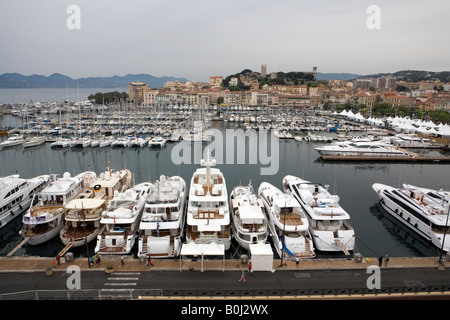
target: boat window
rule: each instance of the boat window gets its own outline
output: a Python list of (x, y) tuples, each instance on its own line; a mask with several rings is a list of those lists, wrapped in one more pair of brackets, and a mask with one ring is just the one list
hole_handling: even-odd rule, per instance
[(415, 210), (412, 208), (408, 206), (408, 205), (397, 199), (385, 191), (384, 193), (387, 197), (409, 213), (423, 222), (427, 225), (431, 224), (429, 223), (431, 222)]
[(280, 213), (282, 214), (286, 214), (293, 213), (293, 208), (291, 207), (283, 207), (280, 209)]

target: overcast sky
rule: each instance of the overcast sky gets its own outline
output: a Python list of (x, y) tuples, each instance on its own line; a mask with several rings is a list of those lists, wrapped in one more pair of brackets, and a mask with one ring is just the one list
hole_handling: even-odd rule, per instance
[[(363, 74), (409, 70), (450, 71), (450, 0), (415, 1), (385, 0), (331, 0), (317, 1), (289, 0), (225, 0), (157, 0), (60, 0), (48, 1), (0, 0), (0, 74), (8, 72), (49, 75), (56, 72), (75, 78), (94, 76), (124, 75), (131, 73), (146, 73), (158, 76), (184, 77), (194, 81), (208, 81), (211, 75), (225, 76), (239, 72), (246, 68), (259, 71), (262, 63), (267, 64), (267, 72), (311, 71), (314, 65), (323, 73), (345, 72)], [(70, 4), (80, 7), (80, 29), (69, 30), (65, 22), (72, 16), (66, 12)], [(380, 29), (368, 29), (367, 22), (373, 15), (366, 10), (371, 4), (380, 7)]]

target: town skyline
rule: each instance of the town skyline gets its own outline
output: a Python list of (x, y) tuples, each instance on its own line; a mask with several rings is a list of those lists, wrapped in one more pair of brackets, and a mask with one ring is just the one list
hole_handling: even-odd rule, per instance
[[(243, 2), (233, 0), (212, 5), (202, 0), (188, 3), (180, 1), (132, 1), (125, 4), (113, 1), (76, 1), (72, 4), (56, 1), (44, 4), (31, 1), (15, 2), (0, 0), (0, 38), (5, 45), (0, 54), (0, 74), (10, 73), (51, 75), (56, 72), (75, 78), (145, 73), (159, 76), (184, 77), (192, 81), (208, 81), (210, 74), (225, 75), (248, 68), (258, 70), (261, 64), (267, 64), (269, 73), (309, 70), (311, 66), (318, 66), (321, 73), (351, 73), (365, 75), (377, 73), (390, 73), (400, 70), (420, 70), (435, 71), (450, 70), (450, 44), (441, 37), (450, 28), (446, 14), (450, 8), (450, 3), (440, 0), (428, 2), (418, 1), (404, 1), (394, 2), (385, 0), (375, 2), (351, 0), (341, 4), (331, 1), (316, 2), (287, 0), (275, 2), (250, 0)], [(378, 11), (371, 11), (374, 4)]]

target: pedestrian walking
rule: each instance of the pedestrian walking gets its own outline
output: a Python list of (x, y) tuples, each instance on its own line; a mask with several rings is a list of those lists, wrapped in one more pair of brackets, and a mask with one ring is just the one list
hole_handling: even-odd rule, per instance
[(151, 259), (150, 255), (149, 257), (148, 255), (147, 264), (149, 267), (150, 265), (153, 266)]
[(387, 254), (386, 255), (384, 259), (385, 265), (385, 267), (387, 267), (389, 260), (390, 260)]
[(124, 257), (122, 254), (121, 259), (121, 266), (125, 265), (124, 264)]
[(382, 267), (383, 257), (384, 256), (379, 256), (378, 260), (379, 262), (379, 267)]
[(244, 281), (242, 282), (246, 282), (245, 276), (245, 272), (243, 270), (242, 273), (240, 280), (238, 280), (239, 282)]
[(299, 264), (300, 259), (298, 258), (300, 257), (296, 256), (295, 260), (296, 262), (297, 267)]
[(252, 266), (251, 262), (249, 262), (248, 269), (249, 276), (250, 275), (252, 275)]
[(59, 253), (56, 257), (57, 264), (60, 265), (60, 256)]
[(176, 249), (174, 252), (174, 260), (176, 263), (177, 259), (178, 253)]

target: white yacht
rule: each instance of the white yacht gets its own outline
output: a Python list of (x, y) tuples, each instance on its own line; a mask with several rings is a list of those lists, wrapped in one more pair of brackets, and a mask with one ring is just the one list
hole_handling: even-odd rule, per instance
[(32, 137), (25, 140), (24, 145), (23, 143), (24, 148), (27, 148), (36, 146), (44, 144), (46, 141), (45, 137), (42, 137), (38, 136), (36, 137)]
[(316, 256), (313, 242), (309, 230), (309, 224), (306, 216), (303, 210), (296, 200), (292, 195), (286, 194), (274, 186), (267, 182), (262, 182), (257, 192), (263, 200), (266, 209), (268, 213), (269, 221), (269, 228), (274, 247), (280, 258), (283, 256), (290, 258), (296, 257), (303, 258), (313, 258)]
[(0, 229), (4, 227), (12, 220), (23, 213), (30, 206), (33, 196), (44, 188), (48, 183), (49, 179), (49, 175), (43, 175), (28, 179), (21, 178), (18, 174), (0, 178)]
[(408, 156), (408, 153), (398, 148), (383, 141), (356, 141), (352, 142), (340, 142), (327, 146), (316, 147), (315, 149), (320, 155), (329, 156), (383, 156), (387, 157), (404, 156)]
[(399, 221), (438, 248), (448, 252), (450, 249), (450, 235), (445, 236), (450, 230), (450, 225), (448, 217), (449, 212), (450, 192), (439, 190), (435, 190), (413, 186), (405, 183), (402, 188), (397, 188), (379, 183), (375, 183), (371, 186), (377, 194), (380, 200), (381, 207), (392, 216)]
[(22, 237), (29, 238), (27, 243), (31, 245), (37, 245), (45, 242), (58, 235), (60, 230), (64, 224), (64, 208), (67, 203), (78, 196), (81, 192), (86, 191), (96, 178), (96, 173), (88, 171), (73, 177), (67, 172), (64, 173), (62, 178), (57, 178), (56, 175), (51, 175), (51, 179), (48, 185), (39, 193), (34, 196), (32, 204), (22, 219), (23, 224), (20, 233)]
[(260, 242), (264, 243), (267, 241), (268, 233), (268, 215), (262, 199), (255, 194), (251, 181), (248, 186), (238, 186), (234, 188), (230, 194), (230, 200), (232, 223), (232, 233), (239, 245), (247, 250), (250, 250), (250, 244), (256, 244)]
[(403, 134), (399, 134), (391, 138), (391, 141), (394, 146), (396, 146), (404, 148), (425, 148), (430, 146), (431, 144), (431, 140), (427, 138), (421, 137), (415, 135)]
[(148, 139), (141, 137), (134, 137), (136, 138), (132, 138), (128, 146), (128, 147), (141, 148), (145, 147), (148, 143)]
[(67, 138), (58, 138), (57, 140), (51, 143), (51, 148), (67, 148), (71, 146), (71, 139)]
[(107, 137), (104, 137), (100, 138), (100, 140), (99, 147), (101, 148), (109, 146), (111, 146), (112, 143), (115, 139), (111, 136)]
[(207, 150), (206, 159), (201, 159), (201, 164), (205, 168), (198, 168), (194, 173), (191, 179), (189, 193), (189, 197), (186, 222), (187, 226), (186, 237), (187, 242), (194, 242), (198, 244), (204, 244), (214, 242), (224, 245), (225, 250), (229, 249), (231, 241), (230, 216), (226, 183), (222, 172), (216, 168), (210, 168), (216, 164), (216, 160), (211, 158), (209, 150)]
[(292, 194), (299, 203), (307, 215), (309, 223), (309, 229), (314, 241), (316, 250), (327, 252), (343, 252), (347, 255), (350, 251), (354, 250), (355, 240), (355, 234), (353, 226), (349, 222), (350, 216), (339, 204), (340, 199), (338, 195), (332, 195), (328, 190), (328, 186), (323, 186), (317, 183), (312, 183), (294, 176), (288, 175), (283, 178), (283, 186), (286, 193)]
[(130, 142), (130, 138), (126, 137), (119, 137), (112, 141), (111, 146), (114, 147), (120, 148), (124, 148), (128, 147)]
[(185, 222), (185, 214), (187, 202), (187, 186), (185, 180), (179, 176), (173, 176), (169, 177), (161, 175), (159, 179), (153, 184), (144, 209), (139, 227), (140, 231), (138, 257), (152, 257), (159, 258), (172, 257), (180, 254), (184, 232)]
[(0, 143), (0, 147), (3, 148), (13, 147), (15, 146), (22, 145), (25, 141), (23, 135), (15, 134), (13, 134), (6, 140)]
[(192, 130), (188, 131), (185, 132), (182, 137), (183, 140), (189, 142), (204, 142), (211, 141), (212, 139), (212, 134), (210, 130), (206, 129), (206, 127), (203, 122), (204, 121), (194, 121), (193, 127)]
[(83, 194), (68, 203), (65, 207), (65, 224), (60, 233), (61, 241), (66, 245), (70, 244), (74, 247), (78, 247), (95, 239), (100, 234), (106, 226), (99, 224), (102, 217), (102, 212), (105, 211), (108, 203), (113, 197), (116, 191), (123, 192), (130, 186), (132, 179), (132, 173), (128, 168), (113, 172), (109, 167), (105, 172), (101, 173), (93, 183), (93, 188), (91, 188), (87, 194)]
[(141, 217), (151, 185), (150, 183), (146, 182), (137, 185), (122, 192), (115, 191), (114, 198), (109, 201), (106, 211), (103, 212), (100, 222), (105, 228), (102, 233), (97, 236), (97, 242), (94, 252), (101, 254), (129, 254), (131, 251), (138, 237), (138, 229)]
[(148, 147), (151, 148), (161, 148), (165, 146), (166, 144), (166, 140), (164, 138), (160, 137), (152, 137), (148, 142)]

